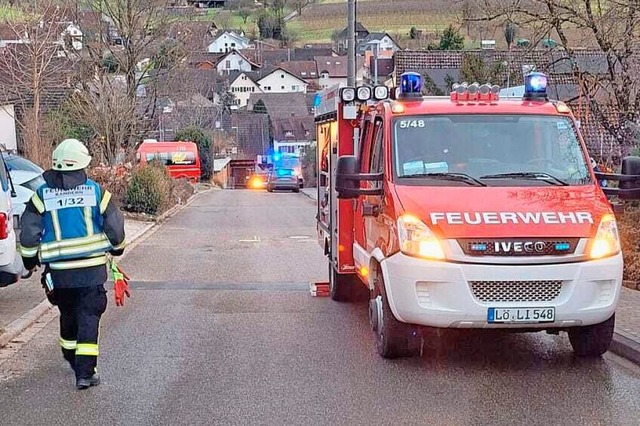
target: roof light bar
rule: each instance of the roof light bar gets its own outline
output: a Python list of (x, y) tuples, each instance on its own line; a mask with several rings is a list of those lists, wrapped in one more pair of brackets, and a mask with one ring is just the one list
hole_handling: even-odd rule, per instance
[(355, 100), (356, 96), (356, 92), (355, 88), (351, 87), (345, 87), (340, 89), (340, 99), (344, 102), (352, 102)]
[(476, 82), (470, 84), (463, 82), (464, 83), (457, 84), (457, 83), (452, 86), (452, 90), (450, 94), (450, 99), (457, 102), (470, 101), (482, 101), (486, 102), (497, 101), (499, 98), (500, 87), (496, 85), (485, 84), (481, 85)]
[(383, 100), (388, 98), (389, 96), (389, 88), (383, 85), (379, 85), (374, 87), (373, 94), (374, 99), (379, 100)]
[(356, 97), (358, 101), (367, 101), (371, 99), (372, 95), (372, 91), (370, 87), (366, 86), (361, 86), (356, 88)]

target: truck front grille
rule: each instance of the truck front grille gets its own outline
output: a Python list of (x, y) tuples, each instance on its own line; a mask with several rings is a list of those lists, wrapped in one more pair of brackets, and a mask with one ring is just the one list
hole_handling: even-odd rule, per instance
[(470, 281), (470, 286), (474, 297), (481, 302), (550, 302), (556, 299), (560, 293), (562, 286), (562, 280), (538, 280), (534, 281)]

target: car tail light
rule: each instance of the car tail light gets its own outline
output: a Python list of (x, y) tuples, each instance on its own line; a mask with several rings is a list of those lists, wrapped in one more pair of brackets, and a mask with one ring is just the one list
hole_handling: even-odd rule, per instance
[(7, 238), (9, 233), (8, 226), (9, 226), (8, 221), (7, 215), (4, 213), (0, 213), (0, 240), (3, 240)]

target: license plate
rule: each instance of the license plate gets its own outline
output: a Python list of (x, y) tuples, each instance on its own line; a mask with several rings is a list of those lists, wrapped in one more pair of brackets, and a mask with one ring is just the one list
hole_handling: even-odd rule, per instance
[(488, 308), (487, 319), (488, 323), (538, 323), (551, 322), (555, 321), (555, 308), (551, 307), (540, 307), (538, 308)]

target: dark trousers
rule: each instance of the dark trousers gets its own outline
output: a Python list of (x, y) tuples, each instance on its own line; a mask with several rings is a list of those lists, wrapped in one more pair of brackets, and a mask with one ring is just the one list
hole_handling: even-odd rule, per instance
[(78, 379), (90, 378), (96, 370), (99, 348), (98, 344), (99, 324), (101, 316), (106, 311), (107, 301), (106, 291), (103, 284), (95, 286), (74, 288), (55, 288), (56, 299), (60, 313), (60, 343), (64, 357), (72, 366)]

